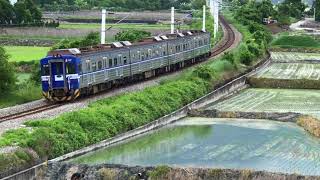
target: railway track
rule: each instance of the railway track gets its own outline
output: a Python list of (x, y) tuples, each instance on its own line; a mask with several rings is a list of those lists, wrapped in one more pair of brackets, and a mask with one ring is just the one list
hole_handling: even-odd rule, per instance
[(37, 113), (38, 113), (49, 110), (54, 109), (61, 106), (61, 104), (49, 104), (39, 107), (37, 107), (32, 109), (20, 112), (0, 117), (0, 123), (11, 120), (23, 117)]
[[(235, 34), (232, 28), (231, 27), (222, 16), (219, 17), (220, 21), (220, 22), (224, 27), (227, 33), (224, 34), (224, 38), (223, 42), (216, 47), (212, 49), (211, 53), (211, 57), (214, 57), (222, 53), (226, 50), (232, 46), (235, 40)], [(15, 113), (8, 115), (4, 116), (0, 116), (0, 123), (24, 117), (38, 113), (54, 109), (61, 106), (63, 104), (59, 103), (61, 104), (47, 104), (43, 106), (27, 110), (21, 112)]]
[(225, 28), (227, 33), (225, 34), (226, 38), (225, 42), (220, 45), (219, 47), (215, 48), (211, 51), (211, 57), (214, 57), (222, 53), (226, 50), (232, 46), (235, 40), (235, 33), (231, 27), (224, 18), (223, 16), (219, 16), (219, 19), (221, 23)]

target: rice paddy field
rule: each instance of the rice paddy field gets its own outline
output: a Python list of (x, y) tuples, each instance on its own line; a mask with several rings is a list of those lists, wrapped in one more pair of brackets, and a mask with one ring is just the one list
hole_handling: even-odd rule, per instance
[(166, 164), (171, 166), (188, 167), (202, 167), (264, 170), (273, 172), (292, 173), (297, 173), (307, 175), (320, 175), (319, 168), (320, 164), (319, 160), (320, 156), (320, 140), (312, 137), (305, 133), (303, 129), (292, 123), (284, 123), (265, 120), (243, 119), (227, 119), (201, 118), (193, 117), (191, 118), (185, 118), (175, 123), (155, 131), (150, 132), (141, 136), (127, 140), (109, 147), (97, 150), (70, 160), (73, 164), (87, 164), (91, 165), (100, 164), (121, 164), (133, 166), (156, 166)]
[(231, 111), (254, 112), (294, 112), (311, 115), (315, 117), (320, 118), (320, 90), (309, 90), (279, 89), (262, 89), (249, 88), (234, 96), (230, 98), (220, 102), (208, 106), (207, 109), (217, 109), (223, 111)]
[(287, 62), (304, 61), (316, 61), (318, 60), (320, 64), (320, 54), (314, 53), (309, 53), (291, 52), (272, 52), (271, 55), (272, 61), (275, 62)]
[(4, 46), (4, 47), (6, 51), (10, 56), (9, 61), (13, 61), (17, 62), (22, 61), (28, 61), (39, 60), (44, 57), (45, 57), (47, 53), (50, 49), (50, 47), (41, 47), (23, 46)]
[(257, 73), (254, 77), (261, 78), (284, 79), (304, 79), (319, 80), (320, 78), (320, 64), (302, 63), (274, 63), (265, 69)]

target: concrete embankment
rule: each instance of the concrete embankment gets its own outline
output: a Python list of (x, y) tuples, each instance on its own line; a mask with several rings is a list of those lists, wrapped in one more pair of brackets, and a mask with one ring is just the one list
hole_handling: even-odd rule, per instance
[(265, 119), (277, 121), (286, 122), (292, 122), (296, 123), (297, 121), (302, 115), (298, 113), (290, 113), (292, 112), (285, 113), (265, 112), (245, 112), (225, 111), (220, 111), (215, 109), (211, 110), (203, 109), (194, 109), (190, 111), (189, 112), (189, 116), (197, 117), (216, 118), (230, 118), (251, 119)]
[(197, 168), (172, 168), (164, 166), (154, 167), (132, 167), (121, 165), (106, 165), (108, 164), (91, 166), (85, 165), (76, 165), (64, 163), (57, 163), (48, 165), (48, 172), (44, 178), (49, 179), (53, 179), (57, 180), (61, 179), (69, 179), (73, 176), (81, 177), (81, 179), (112, 179), (116, 180), (133, 179), (148, 179), (179, 180), (194, 180), (192, 179), (202, 180), (213, 179), (217, 180), (244, 179), (257, 179), (261, 180), (274, 179), (288, 179), (292, 180), (305, 179), (320, 179), (319, 177), (309, 176), (304, 176), (293, 174), (288, 174), (274, 173), (263, 171), (258, 171), (243, 169), (245, 170), (221, 169)]

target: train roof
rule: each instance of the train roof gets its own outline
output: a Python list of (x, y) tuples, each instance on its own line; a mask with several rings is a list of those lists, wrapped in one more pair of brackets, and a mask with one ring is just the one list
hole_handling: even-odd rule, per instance
[(194, 31), (184, 31), (179, 33), (171, 34), (167, 34), (143, 39), (140, 41), (132, 43), (128, 41), (115, 42), (103, 45), (102, 44), (94, 46), (79, 48), (59, 49), (51, 51), (48, 52), (47, 56), (70, 55), (79, 56), (96, 52), (106, 51), (117, 50), (130, 47), (134, 47), (138, 46), (147, 45), (155, 43), (159, 43), (174, 40), (181, 38), (193, 36), (198, 36), (196, 35), (207, 33), (202, 31), (196, 30), (192, 30)]

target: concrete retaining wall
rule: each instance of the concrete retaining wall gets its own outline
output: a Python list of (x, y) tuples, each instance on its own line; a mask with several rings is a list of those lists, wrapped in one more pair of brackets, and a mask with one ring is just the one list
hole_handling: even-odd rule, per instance
[(235, 118), (254, 119), (265, 119), (277, 121), (286, 122), (291, 122), (296, 123), (298, 119), (302, 116), (302, 114), (296, 113), (292, 113), (290, 112), (286, 113), (266, 112), (235, 112), (221, 111), (213, 109), (214, 110), (200, 109), (195, 109), (190, 111), (189, 112), (189, 116), (199, 117), (214, 118)]

